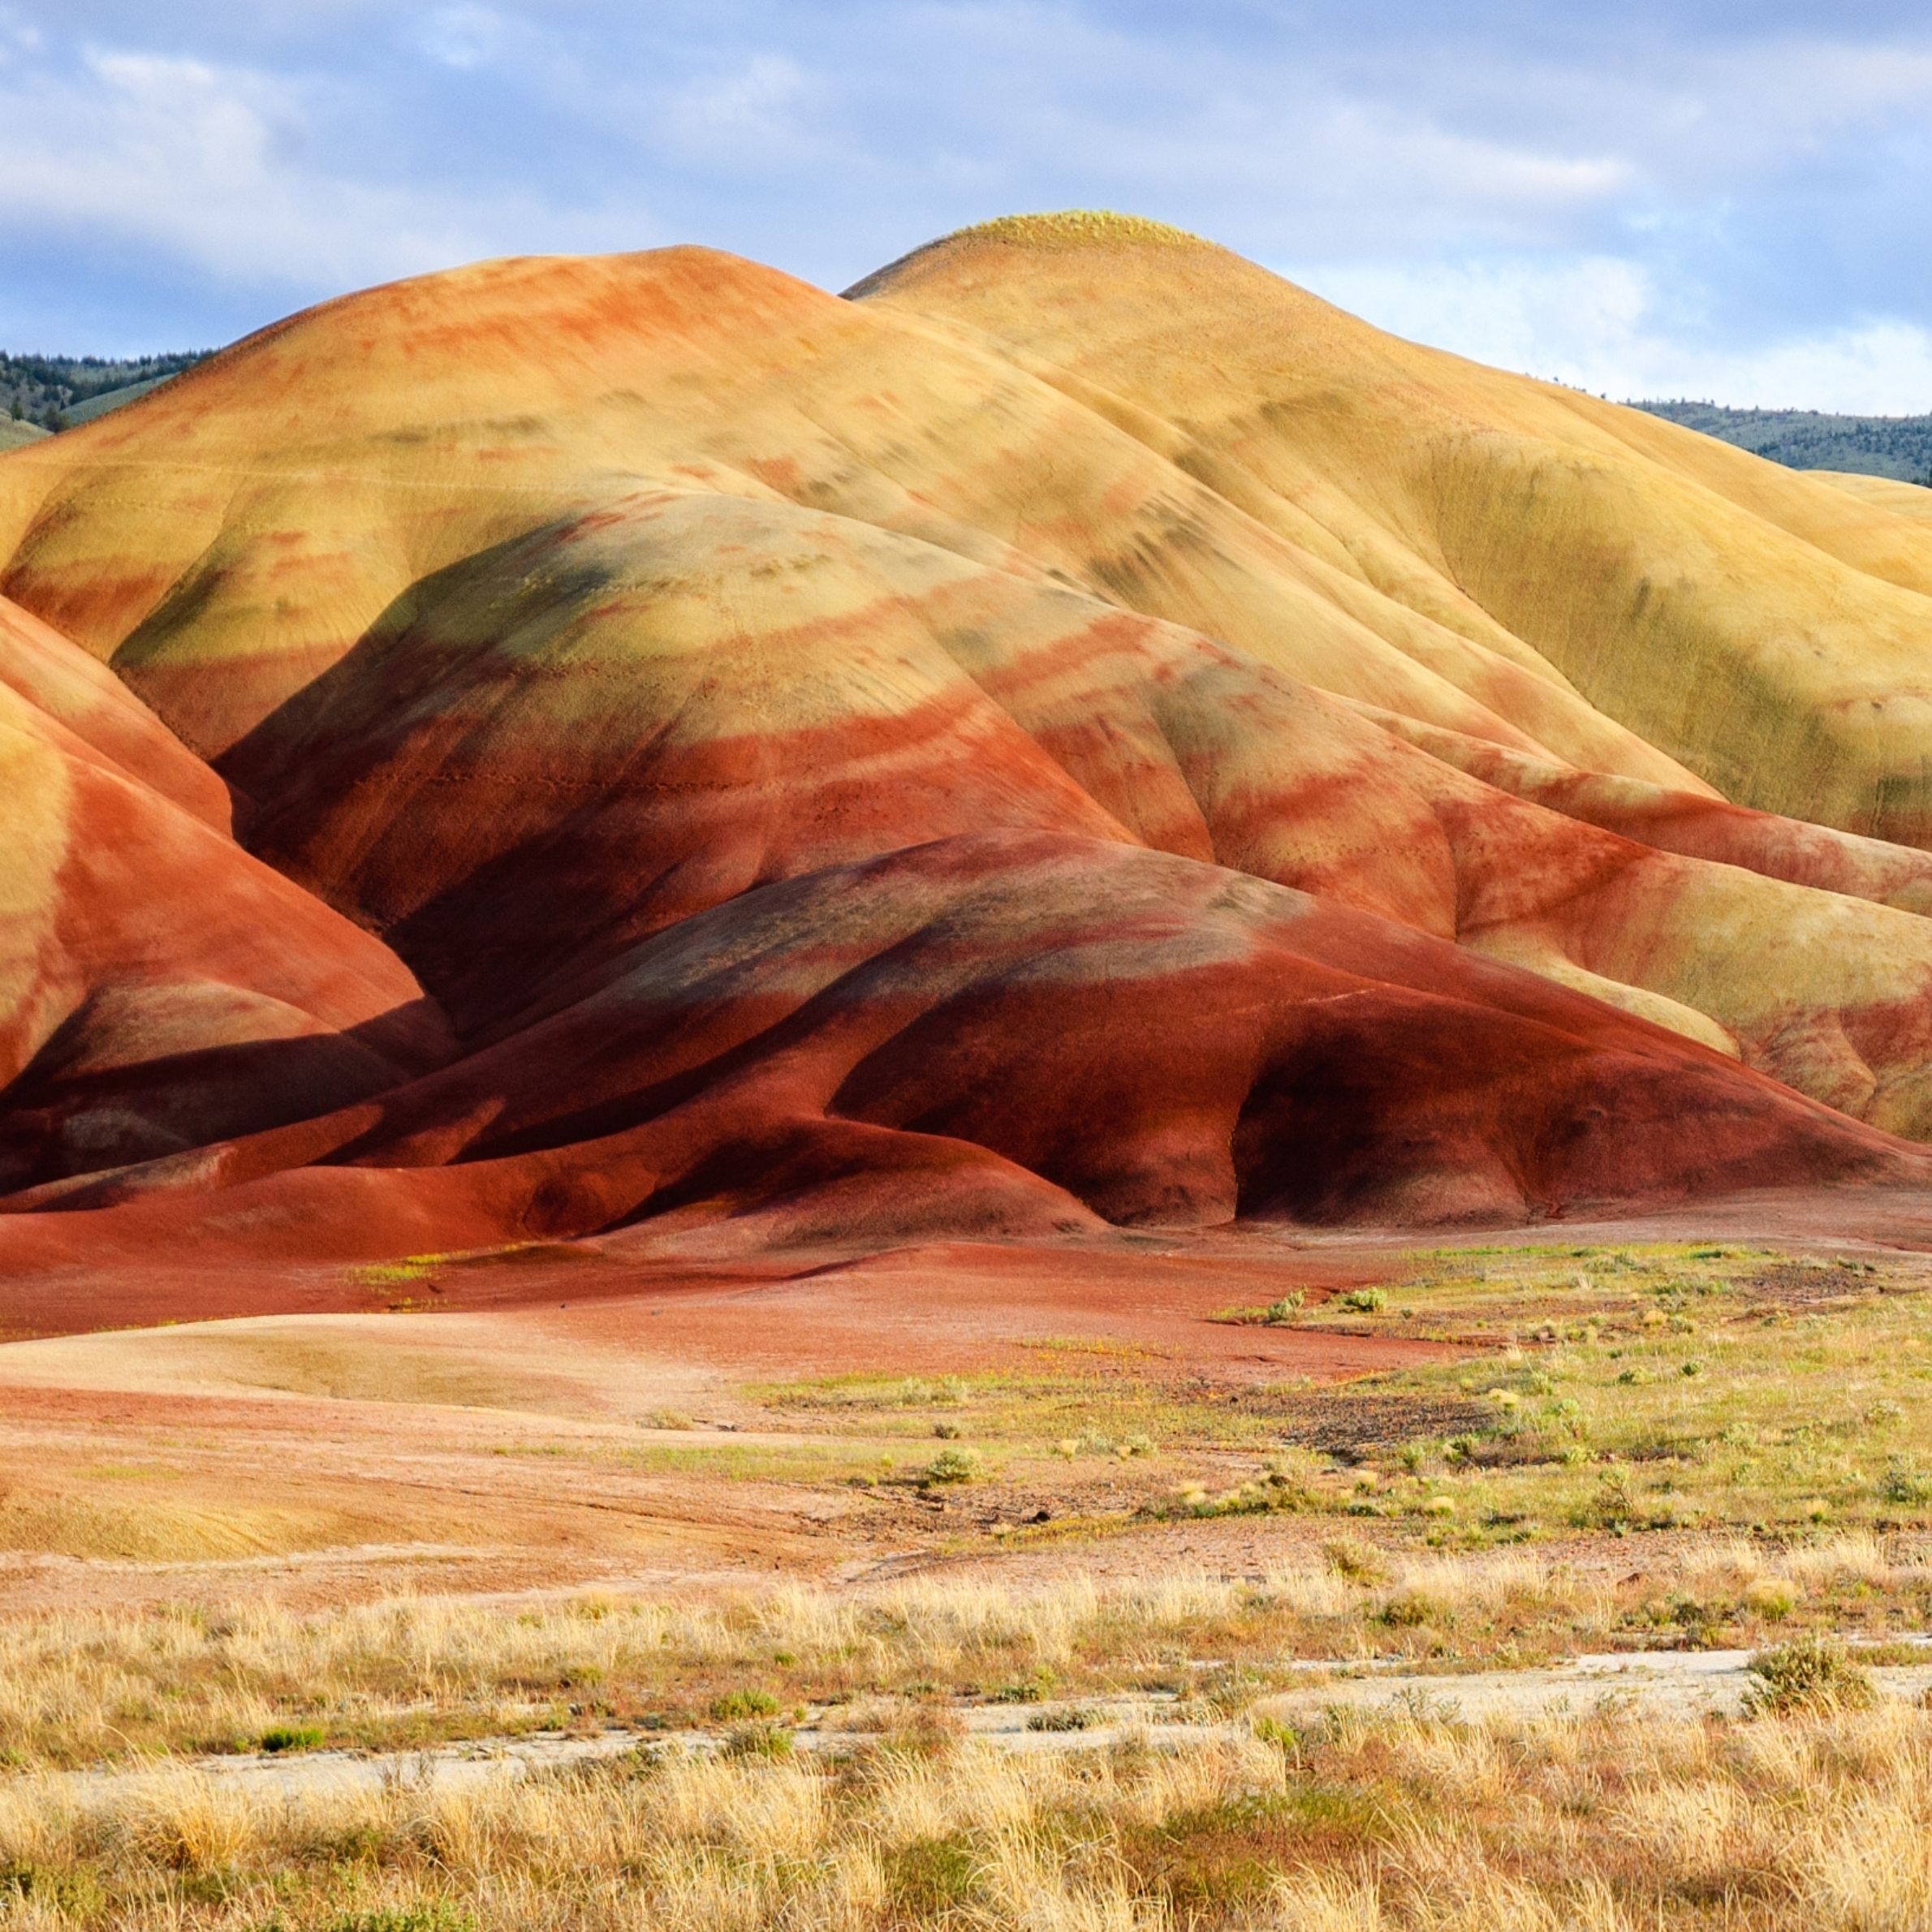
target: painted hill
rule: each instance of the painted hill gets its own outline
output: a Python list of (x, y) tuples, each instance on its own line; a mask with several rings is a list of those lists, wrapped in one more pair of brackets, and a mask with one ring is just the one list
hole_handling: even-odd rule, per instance
[(0, 807), (7, 834), (0, 883), (8, 913), (0, 1060), (7, 1084), (0, 1125), (0, 1186), (10, 1190), (181, 1150), (334, 1108), (434, 1067), (454, 1050), (441, 1019), (395, 958), (376, 941), (235, 846), (226, 789), (98, 664), (18, 607), (0, 600)]
[[(48, 935), (0, 983), (15, 1070), (0, 1106), (17, 1149), (0, 1257), (24, 1270), (171, 1240), (344, 1257), (637, 1230), (685, 1250), (1261, 1221), (1503, 1221), (1757, 1189), (1932, 1179), (1932, 817), (1924, 644), (1932, 635), (1932, 529), (1882, 495), (1792, 474), (1650, 417), (1394, 340), (1210, 244), (1145, 223), (1080, 216), (1001, 222), (921, 250), (841, 298), (712, 251), (498, 262), (346, 297), (255, 336), (110, 416), (0, 459), (0, 588), (65, 684), (23, 692), (28, 738), (111, 710), (134, 801), (116, 839), (28, 783), (0, 791), (17, 833), (6, 891)], [(216, 877), (287, 896), (232, 942)], [(205, 849), (144, 846), (196, 801)], [(123, 885), (86, 886), (109, 847), (135, 856)], [(271, 1051), (261, 1001), (295, 1015)], [(137, 938), (96, 937), (111, 908)]]

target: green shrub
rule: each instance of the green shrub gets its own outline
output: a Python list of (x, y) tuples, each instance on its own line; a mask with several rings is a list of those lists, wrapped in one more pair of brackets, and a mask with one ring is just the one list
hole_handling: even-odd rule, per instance
[(1058, 1675), (1048, 1667), (1038, 1666), (1025, 1678), (997, 1688), (990, 1694), (990, 1701), (995, 1703), (1007, 1704), (1037, 1702), (1050, 1693), (1059, 1682)]
[(472, 1914), (447, 1900), (439, 1899), (399, 1908), (390, 1908), (370, 1912), (343, 1914), (329, 1922), (328, 1932), (476, 1932), (477, 1921)]
[(1029, 1719), (1026, 1728), (1031, 1732), (1064, 1733), (1084, 1731), (1092, 1727), (1099, 1721), (1094, 1713), (1083, 1706), (1065, 1706), (1037, 1712)]
[(1789, 1615), (1796, 1606), (1799, 1593), (1795, 1585), (1784, 1579), (1766, 1577), (1755, 1580), (1744, 1590), (1742, 1599), (1744, 1607), (1767, 1621), (1778, 1622)]
[(725, 1693), (714, 1699), (709, 1708), (712, 1717), (721, 1723), (771, 1716), (780, 1709), (778, 1698), (769, 1691), (757, 1688), (744, 1688)]
[(950, 1448), (941, 1451), (925, 1466), (922, 1480), (928, 1485), (947, 1485), (968, 1482), (978, 1477), (981, 1473), (979, 1460), (971, 1451)]
[(891, 1848), (882, 1860), (887, 1892), (903, 1922), (921, 1924), (949, 1919), (972, 1905), (981, 1887), (980, 1864), (968, 1845), (958, 1838), (920, 1839)]
[(736, 1759), (781, 1759), (791, 1757), (796, 1747), (792, 1731), (780, 1723), (752, 1723), (735, 1727), (729, 1735), (723, 1749), (726, 1757)]
[(1320, 1499), (1309, 1481), (1309, 1458), (1287, 1452), (1270, 1458), (1264, 1471), (1257, 1477), (1217, 1495), (1195, 1484), (1185, 1486), (1171, 1507), (1189, 1516), (1201, 1517), (1296, 1512), (1317, 1507)]
[(427, 1254), (352, 1266), (346, 1270), (345, 1279), (352, 1284), (370, 1287), (385, 1287), (432, 1279), (438, 1265), (446, 1258), (441, 1255)]
[(1577, 1527), (1599, 1529), (1620, 1533), (1635, 1526), (1638, 1515), (1638, 1506), (1626, 1473), (1613, 1468), (1600, 1475), (1592, 1495), (1573, 1512), (1572, 1520)]
[(1868, 1673), (1850, 1660), (1841, 1642), (1813, 1632), (1753, 1657), (1747, 1668), (1755, 1681), (1745, 1692), (1744, 1706), (1748, 1715), (1780, 1714), (1799, 1711), (1869, 1708), (1875, 1701), (1876, 1692)]
[(1304, 1749), (1305, 1741), (1301, 1733), (1292, 1723), (1266, 1714), (1260, 1714), (1253, 1720), (1253, 1731), (1258, 1741), (1277, 1749), (1287, 1760), (1299, 1760)]
[(284, 1726), (273, 1727), (264, 1732), (259, 1740), (260, 1750), (270, 1754), (317, 1749), (323, 1744), (326, 1734), (321, 1727), (312, 1726)]
[(1379, 1550), (1352, 1537), (1340, 1537), (1326, 1542), (1322, 1547), (1329, 1565), (1337, 1574), (1351, 1581), (1372, 1585), (1386, 1581), (1387, 1568)]
[(1887, 1503), (1914, 1507), (1932, 1501), (1932, 1483), (1916, 1466), (1899, 1457), (1891, 1458), (1878, 1486), (1880, 1497)]
[(90, 1873), (39, 1865), (27, 1860), (0, 1863), (0, 1918), (12, 1923), (14, 1915), (6, 1901), (17, 1900), (31, 1902), (22, 1918), (28, 1922), (63, 1924), (69, 1921), (93, 1921), (105, 1912), (106, 1900), (102, 1889)]
[(1370, 1287), (1348, 1291), (1338, 1297), (1337, 1305), (1341, 1309), (1354, 1312), (1372, 1313), (1380, 1310), (1386, 1304), (1386, 1294), (1381, 1288)]
[(1423, 1593), (1411, 1589), (1400, 1592), (1385, 1603), (1380, 1613), (1381, 1621), (1393, 1628), (1418, 1629), (1443, 1619), (1443, 1607)]
[(1204, 1675), (1196, 1686), (1195, 1701), (1216, 1719), (1232, 1719), (1247, 1710), (1268, 1688), (1266, 1678), (1261, 1673), (1244, 1666), (1223, 1664)]

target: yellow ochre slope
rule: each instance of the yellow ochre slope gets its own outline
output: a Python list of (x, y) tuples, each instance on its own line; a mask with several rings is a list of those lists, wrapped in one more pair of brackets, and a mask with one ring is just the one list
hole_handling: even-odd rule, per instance
[(1045, 217), (994, 222), (921, 249), (852, 291), (867, 302), (990, 337), (1018, 364), (1087, 403), (1296, 545), (1453, 632), (1563, 677), (1595, 706), (1740, 802), (1913, 843), (1932, 838), (1926, 751), (1932, 740), (1932, 538), (1917, 491), (1834, 487), (1642, 413), (1391, 337), (1224, 250), (1170, 231), (1150, 244), (1142, 222)]

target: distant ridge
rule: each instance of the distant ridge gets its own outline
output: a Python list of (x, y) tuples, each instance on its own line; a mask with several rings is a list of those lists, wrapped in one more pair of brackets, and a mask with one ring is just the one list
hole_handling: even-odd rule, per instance
[(1849, 472), (1932, 485), (1932, 414), (1896, 416), (1840, 415), (1809, 411), (1740, 409), (1688, 400), (1646, 400), (1632, 406), (1796, 469)]

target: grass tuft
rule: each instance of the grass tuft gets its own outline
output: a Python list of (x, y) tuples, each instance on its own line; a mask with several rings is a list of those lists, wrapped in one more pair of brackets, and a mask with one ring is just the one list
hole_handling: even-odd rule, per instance
[(274, 1754), (318, 1749), (325, 1743), (326, 1733), (320, 1726), (277, 1726), (265, 1731), (259, 1739), (259, 1748), (264, 1753)]
[(1841, 1641), (1813, 1632), (1753, 1656), (1748, 1668), (1756, 1681), (1746, 1693), (1745, 1708), (1750, 1715), (1868, 1709), (1876, 1701), (1876, 1690), (1868, 1674), (1850, 1659)]
[(921, 1480), (928, 1485), (955, 1485), (975, 1481), (984, 1473), (979, 1459), (971, 1450), (951, 1448), (941, 1451), (925, 1465)]

